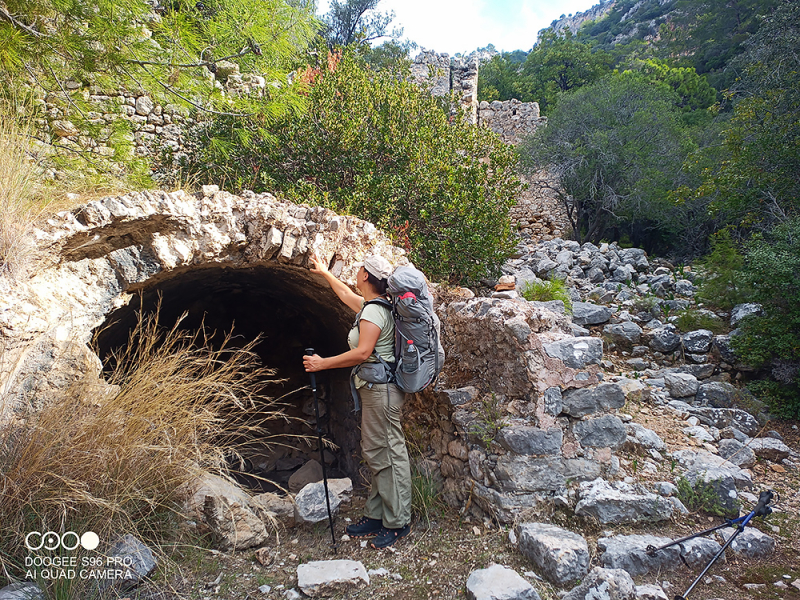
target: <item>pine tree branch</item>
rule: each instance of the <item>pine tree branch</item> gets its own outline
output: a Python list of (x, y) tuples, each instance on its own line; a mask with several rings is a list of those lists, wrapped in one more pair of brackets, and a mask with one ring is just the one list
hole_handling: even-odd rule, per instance
[(148, 65), (179, 68), (184, 68), (207, 67), (210, 65), (234, 58), (238, 58), (254, 51), (252, 48), (248, 47), (237, 53), (217, 59), (193, 63), (168, 63), (156, 61), (148, 61), (132, 59), (128, 59), (128, 63), (136, 64), (143, 67)]
[(13, 26), (23, 30), (24, 31), (37, 38), (48, 38), (49, 36), (38, 31), (26, 25), (12, 16), (7, 10), (6, 5), (0, 5), (0, 17), (8, 22)]

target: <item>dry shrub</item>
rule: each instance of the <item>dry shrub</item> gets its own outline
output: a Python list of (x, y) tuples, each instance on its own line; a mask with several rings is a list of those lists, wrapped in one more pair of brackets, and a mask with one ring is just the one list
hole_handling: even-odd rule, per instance
[(0, 275), (17, 275), (25, 271), (32, 246), (29, 238), (32, 225), (41, 213), (41, 207), (37, 199), (39, 192), (39, 160), (33, 148), (33, 140), (29, 121), (20, 121), (6, 103), (0, 103)]
[[(176, 326), (168, 330), (159, 327), (157, 313), (140, 319), (126, 348), (115, 357), (117, 367), (109, 378), (110, 387), (100, 380), (87, 378), (41, 410), (0, 424), (0, 573), (19, 575), (24, 552), (23, 537), (29, 531), (95, 531), (104, 541), (128, 531), (153, 545), (163, 542), (172, 532), (186, 485), (202, 470), (225, 470), (225, 461), (240, 440), (263, 434), (264, 420), (286, 418), (278, 405), (259, 395), (271, 371), (259, 366), (258, 358), (252, 351), (255, 341), (237, 349), (229, 334), (220, 348), (210, 348), (204, 329), (189, 334)], [(248, 417), (257, 410), (260, 420), (256, 427)]]

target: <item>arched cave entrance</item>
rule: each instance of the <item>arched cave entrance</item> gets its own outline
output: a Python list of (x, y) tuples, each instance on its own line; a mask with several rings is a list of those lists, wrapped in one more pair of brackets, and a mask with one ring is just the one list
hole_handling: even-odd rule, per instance
[[(263, 265), (240, 268), (205, 265), (177, 269), (162, 277), (157, 276), (126, 291), (136, 294), (129, 304), (110, 313), (97, 331), (96, 342), (101, 359), (106, 363), (112, 351), (128, 343), (130, 332), (137, 322), (137, 311), (154, 312), (160, 302), (159, 323), (171, 327), (185, 311), (189, 314), (180, 327), (193, 330), (203, 325), (210, 331), (227, 332), (233, 328), (235, 334), (246, 342), (262, 336), (255, 349), (263, 364), (276, 370), (275, 378), (287, 379), (284, 384), (269, 386), (270, 397), (278, 397), (309, 385), (309, 378), (302, 366), (303, 348), (311, 347), (324, 356), (346, 351), (346, 336), (353, 318), (321, 278), (300, 267), (271, 263)], [(360, 457), (358, 421), (354, 413), (349, 384), (349, 368), (317, 374), (319, 407), (324, 416), (320, 421), (325, 437), (339, 446), (337, 451), (326, 454), (329, 477), (348, 476), (357, 484)], [(248, 459), (247, 468), (258, 477), (242, 478), (252, 488), (273, 492), (274, 487), (259, 481), (266, 479), (285, 487), (290, 475), (310, 459), (321, 459), (315, 438), (311, 444), (286, 437), (288, 447), (275, 445), (270, 450), (255, 442), (245, 444), (243, 454)], [(316, 436), (311, 389), (305, 389), (285, 397), (288, 415), (305, 419), (308, 423), (272, 421), (284, 430), (268, 432), (275, 434)]]

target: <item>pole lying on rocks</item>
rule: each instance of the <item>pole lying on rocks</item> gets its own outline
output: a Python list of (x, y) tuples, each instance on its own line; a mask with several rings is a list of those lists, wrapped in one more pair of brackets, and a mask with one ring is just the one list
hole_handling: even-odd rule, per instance
[(755, 516), (767, 517), (773, 511), (768, 505), (772, 501), (774, 494), (771, 490), (765, 490), (760, 493), (758, 502), (754, 509), (749, 514), (694, 534), (671, 542), (657, 548), (651, 545), (647, 546), (646, 553), (650, 556), (654, 556), (658, 551), (704, 535), (725, 527), (737, 527), (735, 531), (692, 583), (684, 594), (675, 596), (673, 600), (687, 600), (687, 597), (712, 566)]
[[(337, 544), (335, 535), (331, 508), (330, 505), (329, 493), (322, 435), (322, 430), (320, 426), (320, 417), (318, 400), (317, 395), (316, 379), (313, 371), (310, 376), (316, 422), (316, 428), (320, 453), (320, 461), (322, 469), (326, 504), (334, 554), (337, 552)], [(304, 351), (306, 356), (312, 356), (315, 352), (313, 348), (306, 348)]]

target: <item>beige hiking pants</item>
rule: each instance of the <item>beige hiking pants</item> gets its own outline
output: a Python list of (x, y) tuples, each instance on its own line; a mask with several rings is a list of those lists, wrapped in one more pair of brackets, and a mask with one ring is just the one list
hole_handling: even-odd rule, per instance
[(370, 390), (366, 385), (357, 390), (361, 398), (362, 410), (361, 441), (363, 458), (372, 472), (371, 491), (366, 503), (365, 516), (375, 519), (381, 519), (384, 527), (395, 529), (407, 525), (411, 519), (411, 476), (409, 458), (400, 421), (401, 410), (405, 400), (405, 394), (393, 384), (373, 384)]

